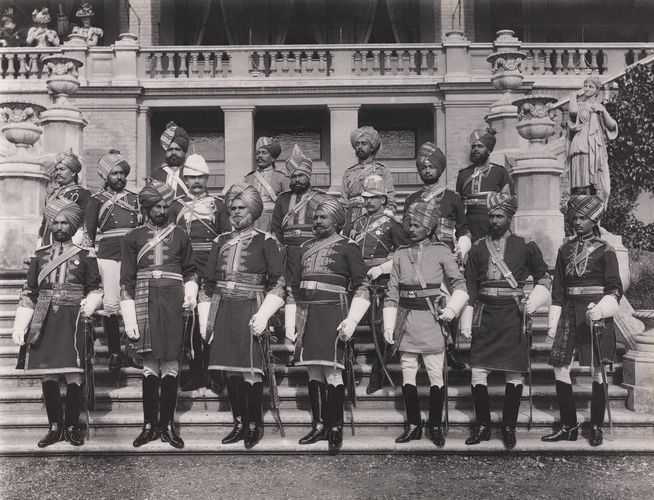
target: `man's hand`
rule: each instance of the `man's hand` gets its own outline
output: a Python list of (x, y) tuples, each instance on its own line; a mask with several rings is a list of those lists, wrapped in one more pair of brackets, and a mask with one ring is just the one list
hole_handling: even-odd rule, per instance
[(139, 340), (140, 336), (138, 329), (138, 326), (134, 325), (125, 325), (125, 333), (128, 337), (130, 340), (135, 341)]
[(526, 313), (530, 315), (534, 314), (538, 308), (536, 304), (535, 305), (531, 299), (527, 299), (524, 305)]
[(12, 339), (15, 343), (19, 345), (23, 345), (24, 343), (25, 335), (25, 331), (19, 330), (14, 330), (12, 334)]
[(602, 317), (602, 310), (600, 306), (593, 303), (590, 303), (587, 308), (586, 315), (590, 321), (598, 321), (603, 318)]
[(267, 326), (267, 321), (255, 314), (252, 317), (249, 323), (250, 327), (255, 335), (259, 336), (264, 333)]
[(460, 332), (462, 336), (468, 340), (471, 340), (472, 338), (472, 331), (467, 329), (462, 329)]
[(450, 308), (446, 306), (444, 309), (440, 310), (440, 315), (439, 313), (438, 319), (445, 322), (449, 322), (453, 320), (456, 316), (456, 315), (455, 311)]
[(354, 320), (347, 318), (338, 325), (337, 330), (339, 333), (339, 337), (342, 341), (346, 341), (350, 339), (354, 333), (356, 328), (357, 324)]
[(368, 271), (367, 276), (372, 280), (374, 280), (380, 277), (383, 273), (381, 266), (374, 266)]
[(389, 344), (389, 345), (393, 345), (394, 343), (394, 330), (389, 328), (385, 329), (383, 334), (385, 342)]
[(182, 308), (187, 310), (188, 311), (193, 311), (197, 305), (197, 298), (192, 296), (186, 296), (182, 305)]

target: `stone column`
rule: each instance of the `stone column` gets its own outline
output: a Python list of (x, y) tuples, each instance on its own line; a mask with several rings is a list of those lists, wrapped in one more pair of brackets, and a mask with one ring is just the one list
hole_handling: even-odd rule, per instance
[(458, 81), (468, 81), (471, 79), (469, 71), (469, 62), (468, 49), (471, 43), (470, 41), (466, 39), (463, 33), (459, 31), (450, 31), (446, 33), (443, 43), (445, 51), (445, 82)]
[(137, 86), (139, 82), (137, 71), (137, 62), (138, 40), (135, 34), (129, 33), (120, 33), (120, 39), (114, 43), (114, 77), (112, 81), (112, 85), (117, 86)]
[[(148, 172), (159, 166), (150, 165), (151, 157), (151, 112), (149, 107), (145, 106), (139, 106), (137, 112), (137, 122), (136, 126), (137, 130), (136, 139), (136, 160), (135, 171), (128, 177), (130, 185), (134, 185), (138, 190), (142, 187), (140, 183), (142, 183)], [(149, 169), (150, 166), (155, 168)]]
[(330, 115), (330, 171), (331, 185), (329, 191), (340, 193), (341, 187), (342, 177), (346, 169), (353, 165), (356, 161), (350, 140), (350, 134), (354, 129), (358, 128), (358, 113), (360, 106), (359, 104), (328, 104)]
[(628, 388), (627, 408), (636, 412), (654, 414), (654, 310), (634, 311), (633, 316), (643, 321), (646, 326), (646, 330), (635, 337), (636, 345), (634, 349), (628, 351), (623, 358), (623, 384)]
[(226, 105), (222, 107), (224, 114), (225, 146), (225, 189), (235, 183), (243, 181), (244, 176), (254, 168), (254, 115), (255, 107), (246, 105)]

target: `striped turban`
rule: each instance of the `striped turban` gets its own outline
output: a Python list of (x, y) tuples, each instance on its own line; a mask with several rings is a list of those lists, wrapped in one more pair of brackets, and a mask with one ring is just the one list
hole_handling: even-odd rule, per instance
[(319, 198), (315, 211), (320, 210), (324, 211), (332, 220), (336, 226), (340, 228), (344, 226), (346, 222), (346, 210), (338, 199), (329, 195), (323, 195)]
[(115, 167), (121, 167), (125, 176), (129, 175), (131, 168), (127, 161), (121, 156), (120, 151), (112, 149), (109, 153), (101, 157), (98, 163), (97, 170), (100, 177), (104, 180), (106, 180), (108, 176)]
[(166, 202), (169, 206), (174, 201), (175, 193), (173, 189), (167, 184), (154, 179), (146, 178), (146, 184), (139, 193), (139, 201), (140, 205), (146, 208), (149, 208), (155, 205), (162, 200)]
[(281, 146), (279, 142), (275, 139), (270, 137), (260, 137), (256, 143), (256, 150), (265, 149), (272, 155), (274, 159), (278, 158), (281, 153)]
[(493, 192), (488, 195), (487, 204), (489, 212), (494, 211), (500, 211), (506, 214), (510, 219), (515, 214), (518, 208), (517, 196), (503, 192)]
[(478, 141), (482, 143), (489, 151), (493, 150), (496, 144), (497, 140), (495, 136), (496, 132), (495, 130), (489, 127), (487, 127), (482, 129), (478, 129), (473, 132), (470, 137), (470, 145), (471, 145)]
[(246, 183), (238, 183), (232, 185), (227, 192), (225, 199), (228, 210), (236, 199), (240, 199), (248, 208), (253, 218), (253, 221), (258, 219), (262, 215), (263, 209), (263, 202), (260, 193), (252, 186)]
[(372, 127), (368, 126), (364, 126), (356, 129), (351, 132), (350, 137), (352, 147), (354, 148), (356, 143), (359, 138), (363, 137), (367, 139), (370, 143), (372, 147), (372, 153), (374, 154), (378, 152), (382, 144), (381, 138), (379, 133)]
[(580, 194), (571, 196), (568, 203), (568, 207), (576, 212), (585, 216), (594, 222), (598, 223), (604, 211), (602, 199), (595, 195), (588, 195)]
[(57, 198), (50, 202), (45, 206), (44, 213), (47, 222), (51, 226), (55, 218), (59, 215), (63, 215), (70, 225), (73, 235), (81, 225), (83, 216), (82, 209), (74, 202), (68, 199), (62, 198)]
[(186, 153), (190, 143), (190, 135), (182, 128), (171, 121), (167, 124), (165, 129), (160, 138), (161, 145), (164, 151), (168, 150), (172, 143), (178, 144)]
[(419, 166), (425, 166), (427, 161), (437, 169), (439, 177), (442, 174), (446, 167), (446, 158), (442, 151), (432, 142), (426, 142), (420, 146), (415, 163)]
[(405, 223), (415, 222), (423, 226), (432, 232), (437, 227), (440, 216), (440, 212), (438, 208), (433, 206), (430, 204), (422, 202), (416, 202), (410, 206), (407, 215), (405, 219)]
[(300, 147), (295, 143), (291, 155), (286, 161), (286, 165), (289, 175), (293, 175), (297, 171), (303, 174), (310, 178), (312, 171), (312, 160), (304, 155)]
[(82, 165), (78, 156), (71, 152), (66, 153), (58, 153), (55, 158), (54, 166), (56, 167), (58, 164), (62, 164), (70, 170), (75, 173), (79, 173), (82, 169)]

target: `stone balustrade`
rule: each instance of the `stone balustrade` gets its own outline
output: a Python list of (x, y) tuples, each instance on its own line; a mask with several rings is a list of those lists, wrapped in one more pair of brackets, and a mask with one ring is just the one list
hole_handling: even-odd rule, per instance
[(20, 48), (12, 48), (0, 49), (0, 79), (5, 80), (11, 80), (15, 79), (22, 80), (28, 79), (33, 80), (45, 79), (48, 74), (48, 68), (43, 64), (43, 59), (49, 56), (62, 53), (62, 47), (57, 47), (35, 48), (22, 47)]

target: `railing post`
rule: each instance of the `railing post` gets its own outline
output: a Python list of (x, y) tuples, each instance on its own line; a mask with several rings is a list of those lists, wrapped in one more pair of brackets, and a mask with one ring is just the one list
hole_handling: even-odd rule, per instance
[(118, 86), (137, 86), (139, 83), (139, 77), (137, 64), (138, 40), (135, 34), (128, 33), (122, 33), (119, 40), (115, 42), (113, 47), (114, 51), (114, 76), (112, 84)]
[(459, 31), (451, 31), (446, 34), (443, 42), (443, 46), (445, 50), (445, 81), (459, 80), (462, 78), (469, 78), (469, 57), (468, 50), (470, 45), (470, 41), (466, 39), (463, 33)]

